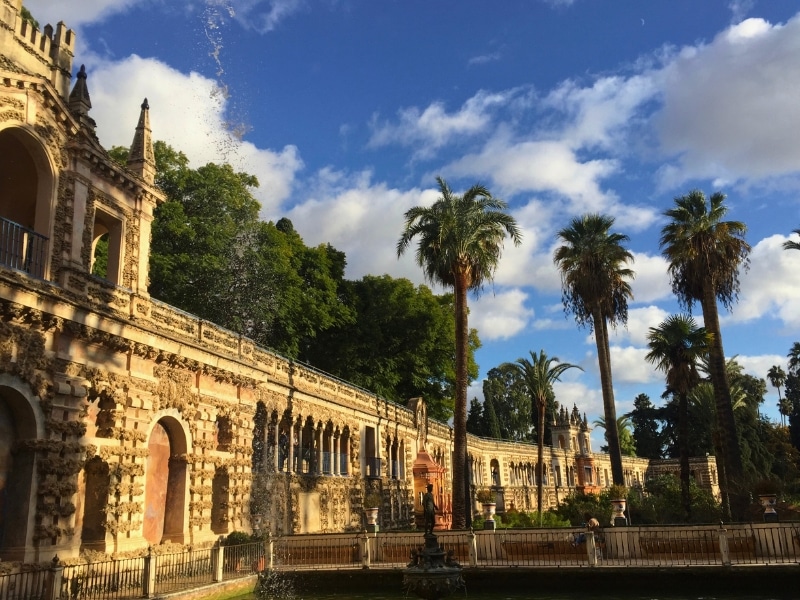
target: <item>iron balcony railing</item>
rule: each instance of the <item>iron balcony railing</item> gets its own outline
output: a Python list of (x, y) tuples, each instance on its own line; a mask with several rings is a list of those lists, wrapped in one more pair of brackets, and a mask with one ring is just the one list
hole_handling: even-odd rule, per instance
[(48, 238), (1, 216), (0, 218), (0, 265), (21, 271), (43, 279), (48, 242)]

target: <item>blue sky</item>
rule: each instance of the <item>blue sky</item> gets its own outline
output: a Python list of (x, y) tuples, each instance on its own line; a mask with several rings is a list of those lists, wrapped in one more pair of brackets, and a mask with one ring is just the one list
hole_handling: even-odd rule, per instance
[[(490, 2), (471, 0), (74, 0), (68, 5), (50, 0), (29, 0), (25, 3), (42, 25), (63, 20), (79, 34), (75, 68), (85, 63), (99, 138), (106, 146), (130, 144), (143, 97), (149, 98), (154, 135), (186, 153), (195, 167), (208, 162), (228, 162), (259, 177), (264, 219), (290, 218), (308, 245), (329, 242), (348, 255), (348, 278), (385, 273), (424, 282), (411, 253), (399, 261), (394, 252), (407, 208), (436, 200), (435, 177), (440, 174), (458, 191), (479, 181), (508, 203), (525, 236), (519, 249), (507, 246), (493, 285), (471, 300), (471, 322), (485, 344), (477, 356), (481, 372), (539, 350), (584, 367), (585, 372), (569, 371), (555, 392), (562, 404), (577, 404), (592, 420), (603, 413), (593, 337), (563, 313), (559, 276), (551, 261), (557, 233), (576, 215), (597, 211), (616, 217), (615, 230), (629, 235), (636, 275), (628, 325), (612, 337), (612, 362), (618, 413), (626, 412), (640, 391), (659, 403), (664, 379), (645, 360), (647, 331), (677, 309), (658, 245), (664, 210), (689, 189), (727, 193), (730, 218), (745, 221), (753, 251), (737, 305), (721, 314), (726, 355), (737, 355), (747, 371), (762, 378), (773, 363), (785, 366), (788, 348), (800, 338), (800, 252), (784, 252), (782, 244), (800, 224), (800, 10), (796, 0), (514, 0)], [(777, 421), (777, 393), (771, 386), (764, 411)], [(482, 396), (478, 381), (470, 395)]]

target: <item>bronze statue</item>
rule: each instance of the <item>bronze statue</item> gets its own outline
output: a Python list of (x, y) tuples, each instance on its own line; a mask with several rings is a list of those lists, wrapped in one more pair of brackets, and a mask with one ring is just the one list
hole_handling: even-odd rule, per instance
[(433, 489), (433, 484), (427, 484), (427, 491), (423, 496), (422, 501), (424, 514), (425, 534), (433, 533), (435, 522), (435, 512), (437, 508), (432, 491)]

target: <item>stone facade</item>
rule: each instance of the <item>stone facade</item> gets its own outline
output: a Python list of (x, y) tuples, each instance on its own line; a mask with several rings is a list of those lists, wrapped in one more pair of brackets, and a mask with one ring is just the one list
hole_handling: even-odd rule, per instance
[[(144, 100), (135, 129), (132, 120), (133, 145), (127, 169), (114, 163), (95, 137), (85, 69), (69, 91), (74, 33), (62, 24), (39, 33), (20, 19), (21, 0), (0, 0), (0, 558), (30, 561), (73, 556), (86, 549), (118, 554), (165, 542), (206, 545), (226, 533), (257, 528), (279, 534), (362, 530), (364, 494), (375, 490), (382, 496), (381, 528), (410, 528), (419, 509), (411, 466), (424, 448), (443, 470), (440, 502), (447, 509), (451, 486), (452, 430), (445, 424), (428, 419), (423, 399), (412, 399), (404, 407), (260, 348), (249, 340), (150, 298), (147, 292), (150, 223), (163, 194), (156, 188), (148, 105)], [(561, 414), (553, 429), (555, 447), (547, 449), (545, 476), (546, 506), (574, 490), (596, 491), (609, 484), (609, 457), (591, 451), (587, 422), (575, 411)], [(528, 510), (536, 506), (535, 446), (469, 438), (470, 474), (474, 488), (495, 486), (506, 505)], [(109, 268), (105, 279), (91, 274), (95, 247), (102, 236), (109, 243)], [(641, 483), (652, 466), (642, 459), (626, 459), (628, 483)], [(699, 479), (714, 489), (716, 472), (712, 458), (697, 465)]]

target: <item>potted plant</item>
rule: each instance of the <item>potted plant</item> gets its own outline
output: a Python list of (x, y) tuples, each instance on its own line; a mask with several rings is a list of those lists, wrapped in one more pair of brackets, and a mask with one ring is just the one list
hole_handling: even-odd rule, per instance
[(778, 495), (781, 490), (781, 483), (776, 479), (770, 477), (766, 477), (755, 482), (753, 486), (753, 494), (758, 497), (759, 502), (764, 509), (764, 521), (778, 521), (778, 515), (776, 509)]
[(363, 502), (368, 531), (377, 531), (377, 522), (378, 514), (382, 501), (382, 496), (378, 490), (370, 489), (365, 494)]
[(481, 504), (483, 509), (484, 520), (484, 529), (494, 529), (494, 516), (496, 512), (496, 495), (494, 491), (489, 489), (482, 489), (477, 492), (476, 497)]
[(625, 511), (627, 507), (627, 488), (622, 485), (615, 484), (610, 487), (608, 492), (612, 510), (612, 522), (615, 526), (627, 524), (627, 519), (625, 515)]

